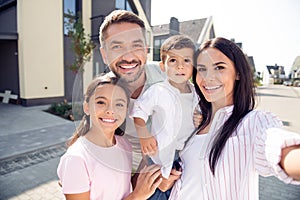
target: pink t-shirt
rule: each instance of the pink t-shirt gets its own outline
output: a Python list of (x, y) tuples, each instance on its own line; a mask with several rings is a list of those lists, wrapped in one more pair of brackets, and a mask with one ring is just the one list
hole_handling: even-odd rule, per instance
[(102, 199), (119, 200), (125, 198), (132, 190), (131, 185), (132, 153), (130, 144), (127, 140), (120, 136), (116, 136), (116, 144), (112, 147), (106, 148), (98, 146), (89, 141), (85, 137), (80, 137), (73, 145), (69, 147), (67, 151), (61, 158), (57, 169), (57, 173), (62, 185), (62, 190), (64, 194), (68, 194), (81, 193), (90, 191), (90, 200)]

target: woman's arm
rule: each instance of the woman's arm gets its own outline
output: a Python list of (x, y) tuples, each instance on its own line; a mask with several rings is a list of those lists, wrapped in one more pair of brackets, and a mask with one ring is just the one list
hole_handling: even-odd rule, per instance
[(282, 149), (282, 154), (280, 162), (281, 167), (282, 167), (287, 174), (291, 177), (296, 180), (300, 180), (300, 145), (297, 145), (288, 147)]

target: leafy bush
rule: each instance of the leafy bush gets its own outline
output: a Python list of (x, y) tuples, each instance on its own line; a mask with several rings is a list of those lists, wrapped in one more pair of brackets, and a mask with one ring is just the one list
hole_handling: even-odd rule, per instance
[(72, 105), (67, 102), (67, 100), (62, 101), (64, 102), (59, 103), (55, 103), (51, 104), (51, 106), (46, 110), (45, 111), (50, 113), (72, 121), (74, 121), (74, 118), (72, 112)]

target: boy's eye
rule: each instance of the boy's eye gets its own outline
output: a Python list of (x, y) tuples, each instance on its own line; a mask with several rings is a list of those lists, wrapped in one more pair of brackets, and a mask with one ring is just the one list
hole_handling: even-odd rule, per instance
[(122, 103), (117, 103), (116, 106), (119, 107), (124, 107), (126, 106)]
[(184, 62), (189, 63), (191, 62), (191, 59), (184, 59)]
[(176, 60), (175, 58), (171, 58), (171, 59), (168, 61), (173, 63), (177, 61)]

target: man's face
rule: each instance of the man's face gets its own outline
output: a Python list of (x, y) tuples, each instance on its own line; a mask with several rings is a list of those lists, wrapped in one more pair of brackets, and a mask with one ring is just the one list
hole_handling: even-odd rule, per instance
[(146, 63), (147, 55), (147, 49), (143, 32), (140, 26), (136, 24), (124, 22), (119, 24), (113, 24), (108, 27), (106, 34), (107, 38), (105, 40), (104, 45), (100, 50), (104, 61), (116, 75), (116, 76), (121, 77), (129, 83), (135, 82), (135, 81), (140, 79), (144, 73), (144, 64)]

